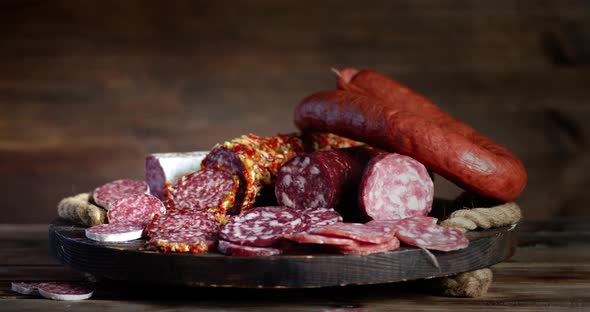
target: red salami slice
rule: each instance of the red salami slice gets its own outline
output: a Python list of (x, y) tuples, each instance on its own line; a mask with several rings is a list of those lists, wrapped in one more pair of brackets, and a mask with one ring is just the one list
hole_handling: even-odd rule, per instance
[(311, 228), (326, 225), (332, 224), (343, 221), (342, 216), (338, 212), (331, 208), (308, 208), (301, 211), (303, 215), (307, 216)]
[(191, 253), (203, 253), (214, 247), (217, 242), (217, 233), (213, 233), (209, 231), (204, 231), (197, 229), (187, 229), (170, 232), (153, 234), (151, 239), (146, 244), (146, 249), (157, 249), (164, 252)]
[(274, 248), (266, 247), (259, 247), (245, 246), (232, 243), (224, 240), (220, 240), (218, 244), (218, 251), (224, 255), (233, 256), (241, 256), (245, 257), (260, 256), (270, 256), (282, 254), (282, 250)]
[(470, 244), (468, 240), (462, 232), (456, 229), (444, 227), (432, 222), (433, 218), (427, 217), (415, 217), (402, 220), (396, 224), (396, 236), (403, 242), (409, 245), (429, 249), (443, 251), (451, 251), (466, 248)]
[(338, 246), (354, 246), (358, 245), (357, 241), (348, 238), (334, 237), (308, 233), (303, 231), (302, 233), (296, 233), (284, 236), (284, 238), (298, 243), (305, 244), (318, 244)]
[(234, 218), (223, 227), (220, 234), (221, 239), (237, 244), (242, 245), (258, 247), (264, 247), (271, 246), (279, 241), (285, 235), (293, 233), (306, 231), (309, 227), (309, 223), (307, 219), (297, 211), (286, 207), (271, 206), (267, 207), (260, 207), (251, 209), (241, 215)]
[(32, 283), (16, 282), (12, 282), (11, 285), (11, 290), (20, 294), (27, 295), (36, 295), (38, 292), (38, 287), (39, 283)]
[(298, 209), (327, 207), (334, 208), (343, 215), (345, 220), (358, 220), (356, 207), (359, 185), (363, 171), (369, 160), (380, 153), (378, 150), (363, 146), (326, 151), (320, 151), (309, 154), (299, 155), (288, 162), (280, 169), (275, 186), (275, 195), (280, 205)]
[(400, 241), (395, 237), (392, 239), (385, 243), (380, 244), (362, 243), (358, 243), (353, 246), (341, 246), (337, 249), (342, 253), (347, 254), (362, 255), (366, 255), (383, 252), (390, 251), (398, 249), (400, 245)]
[(38, 283), (38, 290), (41, 295), (46, 298), (56, 300), (82, 300), (90, 298), (93, 295), (94, 291), (93, 287), (86, 283), (62, 282), (49, 282), (45, 283)]
[(167, 207), (171, 210), (180, 210), (184, 209), (193, 210), (210, 210), (220, 214), (225, 215), (227, 209), (234, 205), (236, 191), (238, 187), (238, 179), (229, 172), (225, 170), (215, 169), (204, 169), (182, 177), (172, 186), (166, 188), (165, 193)]
[(149, 186), (143, 181), (125, 179), (121, 179), (108, 183), (96, 188), (93, 193), (94, 202), (100, 206), (108, 210), (115, 201), (133, 195), (144, 194), (149, 193)]
[(434, 192), (433, 183), (425, 167), (417, 161), (409, 157), (397, 154), (384, 154), (373, 158), (367, 167), (362, 179), (360, 191), (360, 204), (364, 212), (370, 219), (383, 220), (393, 220), (416, 216), (425, 216), (431, 211)]
[(187, 152), (185, 153), (158, 153), (147, 156), (145, 162), (145, 180), (149, 186), (152, 195), (157, 196), (160, 200), (164, 200), (164, 191), (166, 184), (174, 184), (181, 176), (198, 171), (201, 167), (201, 162), (208, 152)]
[(205, 232), (218, 233), (220, 229), (220, 225), (219, 223), (213, 214), (205, 211), (193, 210), (184, 210), (182, 211), (174, 211), (163, 215), (157, 216), (150, 221), (146, 227), (145, 231), (146, 235), (151, 238), (160, 233), (177, 232), (185, 229), (198, 230)]
[(389, 227), (368, 226), (360, 223), (338, 223), (314, 228), (311, 232), (312, 234), (316, 234), (335, 237), (341, 237), (348, 238), (362, 242), (378, 244), (388, 242), (394, 238), (394, 229)]
[(162, 202), (154, 196), (146, 194), (141, 194), (139, 195), (133, 195), (118, 200), (111, 205), (111, 209), (107, 213), (107, 217), (110, 223), (133, 223), (145, 225), (156, 215), (160, 215), (166, 213), (166, 210)]
[(142, 237), (144, 226), (143, 224), (131, 223), (115, 223), (113, 224), (103, 224), (94, 226), (86, 229), (85, 234), (87, 238), (97, 241), (106, 242), (117, 242), (128, 241), (138, 239)]

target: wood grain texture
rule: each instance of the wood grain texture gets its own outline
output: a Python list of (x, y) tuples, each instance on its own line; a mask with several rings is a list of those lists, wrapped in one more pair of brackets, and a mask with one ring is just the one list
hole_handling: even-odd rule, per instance
[[(103, 280), (99, 282), (94, 296), (89, 300), (77, 302), (62, 302), (42, 300), (10, 292), (10, 281), (19, 280), (41, 281), (46, 280), (81, 280), (86, 277), (71, 275), (63, 268), (52, 263), (43, 264), (31, 257), (23, 256), (19, 266), (0, 264), (0, 311), (37, 311), (41, 309), (59, 310), (94, 311), (98, 309), (113, 311), (139, 310), (144, 311), (171, 310), (188, 311), (326, 311), (341, 309), (345, 311), (435, 311), (584, 311), (590, 309), (590, 257), (587, 238), (572, 242), (564, 238), (590, 232), (590, 224), (573, 220), (558, 220), (554, 222), (525, 223), (518, 227), (518, 237), (522, 244), (510, 260), (492, 267), (495, 277), (489, 292), (484, 298), (469, 299), (441, 297), (420, 282), (395, 283), (391, 284), (312, 289), (239, 289), (167, 286), (143, 283), (128, 283), (117, 281)], [(30, 227), (24, 237), (38, 237), (28, 253), (39, 255), (47, 253), (47, 232), (41, 227)], [(0, 225), (0, 249), (10, 253), (15, 244), (12, 236), (5, 237), (4, 225)]]
[[(391, 76), (431, 98), (444, 109), (515, 152), (524, 161), (531, 181), (519, 201), (528, 219), (547, 219), (554, 216), (590, 216), (578, 203), (588, 201), (590, 158), (588, 147), (590, 107), (588, 54), (590, 5), (587, 1), (507, 1), (480, 2), (447, 0), (393, 1), (219, 1), (103, 1), (91, 3), (71, 1), (8, 0), (0, 2), (0, 176), (0, 223), (49, 222), (55, 215), (55, 206), (62, 197), (89, 190), (98, 185), (121, 177), (142, 178), (143, 157), (150, 152), (206, 150), (216, 143), (249, 132), (264, 135), (294, 130), (291, 113), (298, 101), (309, 93), (335, 86), (330, 67), (356, 66), (375, 69)], [(459, 190), (439, 178), (437, 185), (438, 196), (452, 196)]]

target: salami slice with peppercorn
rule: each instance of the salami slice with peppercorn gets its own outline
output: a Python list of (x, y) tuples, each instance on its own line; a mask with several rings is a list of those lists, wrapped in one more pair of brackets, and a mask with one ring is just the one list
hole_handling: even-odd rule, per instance
[(225, 215), (228, 209), (234, 205), (239, 184), (237, 177), (228, 171), (219, 169), (204, 169), (199, 171), (183, 176), (173, 185), (169, 185), (165, 191), (165, 201), (166, 205), (169, 210), (207, 210), (220, 215)]
[(382, 154), (372, 159), (365, 170), (360, 189), (360, 202), (362, 211), (369, 219), (380, 220), (393, 220), (416, 216), (426, 216), (432, 208), (434, 189), (433, 183), (426, 169), (422, 164), (410, 157), (398, 154)]
[(250, 209), (241, 215), (234, 218), (222, 227), (220, 234), (220, 238), (235, 244), (256, 247), (267, 247), (276, 244), (283, 236), (288, 234), (306, 231), (309, 227), (309, 223), (305, 216), (295, 210), (285, 207), (272, 206), (268, 207), (261, 207)]
[(166, 210), (163, 203), (154, 196), (146, 194), (141, 194), (139, 195), (133, 195), (118, 200), (111, 204), (111, 209), (107, 213), (107, 217), (110, 223), (131, 223), (140, 224), (144, 226), (156, 215), (166, 214)]
[(93, 198), (96, 204), (108, 210), (115, 201), (133, 195), (145, 194), (149, 193), (149, 188), (146, 182), (142, 181), (125, 179), (121, 179), (103, 185), (96, 188), (93, 193)]

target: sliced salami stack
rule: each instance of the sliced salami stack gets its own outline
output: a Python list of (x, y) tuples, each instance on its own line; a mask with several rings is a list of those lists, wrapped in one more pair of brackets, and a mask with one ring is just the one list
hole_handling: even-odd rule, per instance
[(277, 251), (264, 248), (270, 248), (275, 249), (285, 235), (306, 231), (309, 227), (309, 221), (304, 215), (297, 211), (286, 207), (272, 206), (267, 207), (260, 207), (251, 209), (241, 215), (234, 218), (223, 227), (220, 233), (220, 246), (219, 251), (227, 255), (238, 255), (261, 256), (270, 253), (277, 254)]

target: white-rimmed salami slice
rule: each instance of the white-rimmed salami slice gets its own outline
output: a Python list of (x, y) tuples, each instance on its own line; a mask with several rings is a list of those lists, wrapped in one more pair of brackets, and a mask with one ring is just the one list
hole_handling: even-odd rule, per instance
[(144, 224), (132, 223), (114, 223), (112, 224), (103, 224), (94, 226), (86, 229), (85, 234), (87, 238), (97, 241), (106, 242), (120, 242), (133, 240), (141, 238), (143, 233), (144, 228)]
[(156, 215), (166, 214), (166, 210), (164, 204), (154, 196), (146, 194), (142, 194), (138, 195), (132, 195), (118, 200), (111, 205), (111, 209), (107, 213), (107, 217), (110, 223), (133, 223), (145, 225)]
[(407, 156), (396, 154), (383, 154), (372, 159), (368, 165), (363, 176), (360, 189), (360, 203), (362, 211), (371, 219), (380, 220), (393, 220), (416, 216), (425, 216), (431, 211), (434, 192), (433, 183), (425, 167), (417, 161)]
[(149, 193), (149, 188), (146, 182), (137, 180), (121, 179), (103, 185), (96, 188), (93, 193), (93, 197), (96, 204), (108, 210), (115, 201), (133, 195), (144, 194)]
[(339, 246), (338, 249), (341, 253), (346, 254), (363, 255), (367, 255), (377, 253), (390, 251), (398, 249), (400, 245), (400, 241), (394, 237), (393, 239), (381, 244), (376, 244), (357, 242), (357, 244), (353, 246)]
[(162, 233), (175, 232), (188, 229), (197, 230), (204, 232), (218, 233), (220, 229), (220, 224), (212, 213), (206, 211), (192, 210), (182, 210), (180, 211), (175, 211), (162, 215), (154, 217), (148, 224), (145, 229), (145, 235), (151, 238)]
[(38, 283), (38, 290), (40, 295), (46, 298), (56, 300), (82, 300), (90, 298), (93, 294), (94, 290), (92, 286), (86, 283), (66, 282), (48, 282), (44, 283)]
[(342, 216), (338, 212), (331, 208), (308, 208), (300, 211), (301, 213), (307, 217), (309, 221), (310, 228), (337, 223), (338, 222), (342, 222), (343, 220)]
[(11, 285), (11, 290), (20, 294), (27, 295), (34, 295), (38, 294), (38, 287), (39, 283), (34, 283), (16, 282), (12, 282)]
[(153, 234), (151, 239), (146, 244), (146, 248), (151, 250), (156, 249), (165, 252), (188, 253), (203, 253), (214, 247), (217, 242), (217, 234), (207, 230), (203, 231), (198, 229), (191, 228), (170, 232)]
[(346, 221), (362, 221), (363, 216), (358, 214), (357, 206), (358, 188), (365, 167), (369, 160), (382, 152), (375, 149), (363, 146), (326, 151), (321, 151), (297, 156), (288, 162), (280, 169), (275, 186), (275, 195), (280, 205), (296, 209), (316, 208), (325, 207), (334, 208), (342, 214)]
[(362, 242), (377, 244), (385, 243), (393, 239), (395, 232), (393, 228), (389, 227), (368, 226), (364, 224), (356, 223), (337, 223), (329, 225), (314, 228), (310, 232), (313, 234), (317, 234), (326, 236), (347, 238)]
[(317, 244), (339, 246), (354, 246), (358, 244), (355, 240), (347, 238), (326, 236), (317, 234), (313, 234), (306, 232), (298, 233), (291, 234), (284, 236), (284, 238), (301, 244)]
[(433, 218), (427, 217), (415, 217), (402, 220), (395, 225), (396, 229), (396, 236), (404, 243), (412, 246), (441, 251), (451, 251), (465, 248), (470, 244), (464, 233), (456, 229), (444, 227), (432, 222)]
[(233, 206), (235, 199), (235, 195), (239, 184), (238, 179), (227, 170), (215, 169), (205, 169), (183, 176), (173, 185), (168, 186), (165, 191), (166, 205), (170, 210), (209, 210), (222, 215), (226, 214), (227, 209)]
[(223, 226), (220, 233), (220, 238), (227, 241), (240, 245), (259, 247), (264, 247), (271, 246), (279, 241), (283, 236), (288, 234), (306, 231), (309, 227), (309, 223), (306, 217), (297, 211), (286, 207), (274, 206), (253, 208), (239, 216), (237, 216)]
[(181, 176), (198, 171), (201, 167), (201, 162), (207, 154), (209, 152), (196, 151), (198, 152), (172, 153), (156, 153), (147, 156), (145, 162), (145, 180), (149, 186), (151, 194), (157, 197), (161, 200), (164, 200), (164, 191), (166, 184), (174, 184)]
[(245, 246), (232, 243), (224, 240), (220, 240), (218, 244), (218, 251), (224, 255), (233, 256), (251, 257), (256, 256), (270, 256), (282, 254), (282, 250), (280, 249), (268, 247), (259, 247)]

